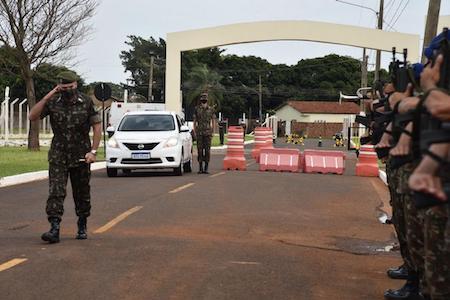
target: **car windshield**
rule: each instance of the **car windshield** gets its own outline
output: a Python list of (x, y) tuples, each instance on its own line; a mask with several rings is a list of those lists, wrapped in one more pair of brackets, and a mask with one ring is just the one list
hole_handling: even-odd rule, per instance
[(175, 126), (174, 119), (172, 115), (128, 115), (124, 117), (119, 126), (118, 131), (171, 131), (175, 130)]

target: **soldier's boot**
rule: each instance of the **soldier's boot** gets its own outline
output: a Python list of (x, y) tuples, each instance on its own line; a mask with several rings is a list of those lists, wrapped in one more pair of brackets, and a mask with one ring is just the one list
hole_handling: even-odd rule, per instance
[(42, 234), (41, 238), (42, 240), (50, 243), (50, 244), (54, 243), (58, 243), (60, 240), (59, 234), (60, 228), (60, 219), (58, 218), (50, 218), (49, 220), (51, 227), (49, 231)]
[(204, 172), (203, 169), (203, 161), (200, 161), (199, 164), (199, 169), (198, 174), (202, 174)]
[(404, 264), (400, 266), (395, 268), (391, 268), (387, 270), (387, 275), (392, 279), (400, 279), (407, 280), (408, 278), (408, 270)]
[(424, 299), (422, 295), (421, 296), (419, 286), (419, 282), (416, 278), (414, 279), (409, 279), (402, 288), (395, 290), (390, 289), (385, 292), (383, 297), (387, 300), (396, 300), (400, 299), (405, 300), (422, 300)]
[(78, 227), (78, 231), (76, 237), (76, 239), (81, 240), (87, 239), (87, 218), (83, 216), (80, 216), (77, 223)]
[(203, 173), (205, 174), (209, 174), (208, 169), (209, 163), (207, 162), (206, 161), (204, 166)]

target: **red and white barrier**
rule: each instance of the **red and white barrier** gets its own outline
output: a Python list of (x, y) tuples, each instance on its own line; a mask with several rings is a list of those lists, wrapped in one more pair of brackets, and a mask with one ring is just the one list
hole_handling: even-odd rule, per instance
[(340, 151), (309, 150), (305, 150), (303, 156), (304, 156), (303, 163), (303, 171), (306, 173), (320, 173), (325, 174), (330, 173), (342, 175), (345, 170), (345, 156), (344, 152)]
[(359, 176), (374, 177), (378, 177), (379, 173), (378, 158), (373, 145), (362, 145), (360, 149), (358, 160), (356, 166), (356, 175)]
[(297, 149), (275, 148), (263, 148), (260, 152), (259, 171), (280, 171), (299, 172), (300, 160), (300, 151)]
[(273, 148), (273, 141), (272, 132), (271, 128), (265, 127), (256, 127), (255, 130), (255, 140), (254, 147), (251, 154), (252, 158), (253, 158), (258, 162), (259, 162), (260, 154), (261, 149), (266, 148)]
[(246, 170), (246, 161), (244, 153), (244, 145), (243, 132), (243, 128), (239, 126), (231, 126), (228, 128), (227, 147), (227, 153), (224, 159), (224, 166), (223, 164), (225, 170)]

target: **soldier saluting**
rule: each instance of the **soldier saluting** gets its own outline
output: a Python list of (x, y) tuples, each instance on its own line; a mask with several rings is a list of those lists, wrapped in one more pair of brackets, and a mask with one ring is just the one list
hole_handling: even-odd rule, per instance
[(215, 117), (214, 109), (208, 105), (208, 92), (203, 92), (200, 97), (200, 104), (196, 107), (194, 117), (194, 132), (196, 137), (198, 154), (199, 169), (198, 174), (209, 174), (208, 169), (210, 158), (210, 154), (211, 142), (213, 131), (213, 121)]
[[(101, 138), (101, 118), (95, 109), (92, 100), (87, 96), (78, 92), (77, 87), (78, 76), (74, 72), (64, 71), (57, 75), (59, 84), (31, 109), (29, 119), (35, 120), (49, 116), (54, 135), (48, 156), (49, 166), (49, 195), (46, 207), (46, 212), (51, 226), (50, 230), (42, 235), (41, 239), (52, 244), (60, 241), (59, 234), (61, 218), (64, 211), (64, 201), (66, 194), (67, 179), (70, 178), (78, 221), (78, 228), (77, 239), (87, 239), (87, 218), (90, 214), (90, 164), (96, 161), (96, 154)], [(91, 126), (93, 130), (93, 142), (91, 146), (89, 133)]]

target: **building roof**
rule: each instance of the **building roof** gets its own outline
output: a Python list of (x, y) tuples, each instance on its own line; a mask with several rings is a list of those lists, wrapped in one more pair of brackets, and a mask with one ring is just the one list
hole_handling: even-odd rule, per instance
[(339, 102), (321, 101), (316, 101), (310, 100), (312, 101), (289, 101), (285, 104), (290, 106), (295, 109), (301, 113), (311, 113), (334, 114), (360, 114), (360, 108), (357, 104), (350, 102), (343, 102), (340, 104)]

